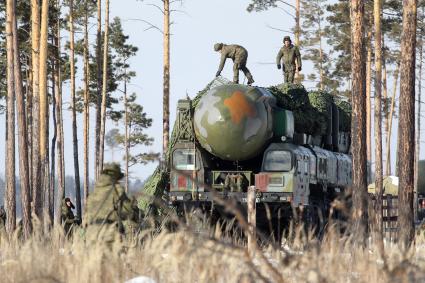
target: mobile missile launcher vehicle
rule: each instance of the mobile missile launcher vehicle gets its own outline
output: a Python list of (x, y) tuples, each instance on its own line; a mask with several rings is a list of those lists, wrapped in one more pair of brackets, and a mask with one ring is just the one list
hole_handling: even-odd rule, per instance
[[(273, 216), (284, 214), (281, 210), (302, 207), (315, 211), (320, 210), (324, 213), (332, 200), (352, 183), (352, 167), (349, 152), (350, 133), (340, 131), (340, 109), (331, 101), (322, 107), (329, 116), (323, 115), (307, 101), (309, 109), (284, 109), (281, 98), (268, 89), (229, 83), (220, 78), (212, 82), (207, 89), (192, 100), (188, 99), (178, 101), (177, 113), (169, 155), (170, 173), (169, 201), (178, 208), (190, 207), (194, 205), (210, 208), (214, 205), (214, 195), (227, 199), (233, 199), (242, 204), (246, 202), (248, 186), (255, 186), (257, 190), (256, 200), (258, 208), (265, 204), (269, 207)], [(310, 111), (315, 111), (317, 118), (311, 119), (309, 126), (299, 122), (304, 115), (309, 115)], [(320, 118), (325, 126), (319, 123)]]

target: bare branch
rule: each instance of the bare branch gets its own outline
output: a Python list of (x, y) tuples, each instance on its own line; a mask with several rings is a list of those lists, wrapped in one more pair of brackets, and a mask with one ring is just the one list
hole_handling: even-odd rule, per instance
[(293, 5), (285, 1), (279, 0), (275, 1), (278, 2), (279, 2), (292, 8), (295, 10), (296, 10), (296, 7)]
[(161, 34), (163, 34), (163, 30), (157, 26), (147, 21), (142, 19), (137, 19), (137, 18), (135, 19), (124, 19), (121, 21), (140, 21), (148, 25), (148, 29), (147, 27), (144, 31), (151, 30), (149, 29), (154, 29), (158, 30)]
[(183, 4), (183, 0), (171, 0), (170, 3), (171, 4), (178, 2), (180, 2), (181, 7)]
[(171, 9), (170, 12), (171, 13), (175, 12), (184, 14), (185, 15), (190, 17), (190, 16), (186, 11), (175, 9)]
[(294, 19), (295, 19), (297, 18), (285, 9), (281, 7), (276, 7), (281, 10), (288, 15)]
[(283, 32), (294, 34), (294, 32), (292, 31), (285, 30), (277, 28), (274, 27), (269, 25), (270, 24), (266, 24), (266, 28), (267, 27), (271, 29)]
[(150, 3), (146, 5), (152, 6), (156, 8), (163, 14), (164, 14), (164, 10), (159, 6), (155, 4)]

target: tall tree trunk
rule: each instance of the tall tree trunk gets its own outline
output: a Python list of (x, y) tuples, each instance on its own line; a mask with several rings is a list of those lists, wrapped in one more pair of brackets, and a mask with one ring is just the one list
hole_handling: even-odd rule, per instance
[(126, 193), (128, 193), (129, 183), (129, 174), (128, 176), (129, 170), (129, 128), (128, 113), (128, 109), (127, 88), (127, 77), (126, 79), (127, 74), (125, 72), (124, 87), (124, 96), (125, 116), (125, 189)]
[(319, 65), (320, 71), (319, 69), (320, 77), (320, 90), (323, 90), (324, 88), (324, 72), (323, 68), (324, 58), (323, 52), (322, 35), (321, 22), (321, 18), (319, 14), (318, 16), (318, 31), (319, 49), (319, 58), (320, 62)]
[(26, 55), (26, 63), (29, 68), (26, 68), (25, 73), (26, 87), (25, 85), (26, 101), (27, 126), (28, 152), (29, 173), (30, 187), (30, 203), (32, 200), (32, 171), (33, 165), (32, 167), (33, 153), (33, 144), (32, 139), (33, 135), (32, 124), (32, 110), (33, 106), (32, 101), (33, 100), (32, 95), (32, 65), (30, 55)]
[(106, 0), (105, 7), (105, 21), (104, 44), (103, 64), (102, 97), (101, 120), (100, 138), (99, 157), (98, 171), (99, 175), (103, 170), (104, 156), (105, 131), (106, 117), (106, 111), (107, 89), (107, 78), (108, 56), (109, 34), (109, 0)]
[[(62, 93), (61, 70), (61, 52), (60, 29), (60, 15), (59, 13), (56, 23), (56, 29), (55, 44), (56, 48), (55, 69), (54, 75), (55, 77), (55, 81), (56, 107), (57, 124), (56, 124), (58, 136), (57, 147), (57, 159), (58, 191), (56, 204), (55, 217), (55, 224), (60, 225), (61, 206), (61, 202), (65, 195), (65, 182), (64, 159), (64, 142), (63, 127), (62, 104)], [(60, 4), (60, 0), (57, 0), (56, 4), (59, 11)]]
[(400, 227), (399, 238), (401, 244), (405, 247), (409, 247), (413, 240), (414, 234), (413, 203), (414, 161), (415, 105), (415, 59), (417, 12), (417, 0), (403, 0), (403, 28), (401, 45), (400, 90), (399, 125), (399, 131), (400, 141), (398, 153), (399, 167), (399, 223)]
[(16, 180), (15, 175), (15, 101), (14, 78), (13, 37), (13, 18), (14, 20), (13, 10), (14, 0), (7, 0), (6, 13), (6, 31), (7, 65), (7, 102), (6, 125), (7, 123), (6, 132), (6, 158), (5, 162), (6, 180), (6, 208), (7, 220), (6, 227), (10, 237), (16, 227), (16, 189), (15, 184)]
[[(421, 27), (420, 30), (418, 42), (419, 62), (418, 86), (418, 100), (417, 98), (418, 104), (417, 118), (416, 139), (415, 155), (414, 174), (414, 197), (415, 195), (414, 202), (414, 219), (417, 220), (417, 210), (418, 204), (417, 200), (418, 190), (418, 181), (419, 167), (418, 167), (420, 156), (420, 138), (421, 128), (420, 130), (421, 124), (421, 98), (422, 78), (422, 74), (423, 62), (422, 64), (423, 56), (423, 27)], [(422, 6), (421, 12), (421, 19), (423, 19), (425, 10), (425, 6)]]
[(88, 31), (88, 1), (86, 0), (85, 3), (85, 8), (84, 31), (84, 49), (83, 53), (84, 61), (84, 186), (83, 190), (84, 194), (84, 207), (86, 207), (86, 203), (89, 192), (89, 114), (89, 67), (89, 61), (88, 54), (89, 50)]
[(40, 142), (40, 94), (39, 90), (40, 74), (40, 61), (39, 57), (40, 49), (40, 21), (39, 0), (31, 0), (31, 31), (32, 53), (32, 72), (33, 82), (32, 86), (33, 102), (32, 114), (33, 120), (33, 127), (32, 131), (33, 135), (32, 150), (32, 199), (34, 212), (38, 217), (42, 217), (42, 198), (41, 177)]
[[(382, 34), (382, 85), (382, 101), (384, 102), (383, 106), (383, 110), (382, 121), (383, 121), (385, 134), (382, 135), (385, 137), (388, 135), (389, 120), (388, 119), (388, 96), (387, 79), (386, 58), (386, 50), (384, 38), (385, 36), (386, 35)], [(386, 147), (389, 145), (385, 143)], [(386, 167), (386, 163), (385, 164), (385, 169)], [(384, 167), (384, 162), (383, 165)]]
[(28, 157), (28, 146), (26, 120), (26, 111), (24, 94), (22, 82), (21, 64), (20, 61), (17, 30), (16, 7), (16, 0), (8, 0), (12, 5), (12, 9), (13, 21), (12, 25), (13, 47), (14, 75), (14, 88), (16, 97), (17, 109), (18, 131), (19, 155), (19, 172), (21, 196), (23, 231), (25, 238), (29, 237), (31, 230), (30, 192), (29, 170)]
[[(56, 65), (56, 58), (52, 58), (52, 74), (51, 78), (52, 84), (52, 109), (53, 131), (53, 136), (51, 142), (51, 153), (50, 157), (51, 161), (50, 168), (50, 178), (49, 201), (49, 216), (52, 224), (54, 220), (54, 206), (55, 202), (54, 198), (56, 181), (56, 173), (55, 175), (56, 164), (55, 160), (56, 154), (55, 152), (57, 144), (57, 139), (58, 133), (57, 128), (57, 122), (56, 101), (57, 96), (56, 93), (57, 90), (56, 85), (57, 74)], [(55, 45), (55, 40), (56, 39), (52, 38), (52, 45)]]
[(388, 127), (387, 142), (387, 146), (386, 151), (387, 149), (386, 158), (387, 162), (386, 165), (386, 173), (384, 173), (388, 176), (391, 175), (391, 140), (392, 126), (393, 116), (395, 105), (395, 99), (397, 91), (397, 83), (399, 75), (400, 61), (397, 60), (396, 68), (393, 75), (393, 91), (391, 100), (390, 111), (388, 117)]
[(48, 185), (49, 181), (47, 177), (49, 169), (48, 164), (49, 155), (48, 150), (48, 129), (49, 125), (48, 116), (48, 96), (47, 73), (48, 43), (48, 15), (49, 5), (48, 0), (43, 0), (42, 3), (41, 22), (40, 43), (39, 83), (40, 111), (40, 157), (41, 167), (40, 165), (42, 184), (41, 186), (43, 194), (43, 205), (44, 209), (43, 216), (43, 222), (47, 225), (47, 220), (44, 216), (47, 215), (46, 200), (46, 193), (49, 189)]
[(97, 72), (97, 93), (96, 108), (95, 145), (95, 156), (94, 160), (95, 170), (95, 179), (97, 180), (99, 173), (99, 166), (100, 144), (100, 136), (101, 122), (102, 100), (102, 65), (101, 42), (102, 44), (101, 35), (101, 0), (97, 0), (97, 33), (96, 38), (97, 46), (96, 44)]
[(70, 0), (69, 3), (70, 14), (69, 18), (70, 38), (70, 66), (71, 88), (71, 95), (72, 121), (73, 143), (73, 148), (74, 170), (75, 188), (76, 198), (77, 214), (80, 220), (81, 218), (81, 204), (80, 181), (79, 169), (78, 150), (77, 123), (76, 118), (76, 113), (75, 82), (75, 66), (74, 59), (75, 61), (74, 50), (74, 17), (73, 0)]
[(376, 199), (374, 228), (375, 236), (375, 240), (380, 248), (383, 252), (383, 222), (382, 207), (383, 185), (382, 147), (382, 112), (381, 114), (382, 106), (381, 96), (382, 88), (382, 37), (381, 22), (382, 4), (381, 0), (374, 0), (374, 15), (375, 37), (375, 113), (374, 117), (375, 137), (375, 187)]
[(365, 244), (366, 239), (367, 223), (368, 218), (367, 209), (367, 178), (365, 170), (366, 168), (366, 112), (365, 75), (364, 52), (364, 33), (363, 29), (364, 15), (364, 1), (360, 0), (351, 0), (351, 31), (352, 43), (351, 47), (352, 57), (352, 102), (353, 106), (352, 117), (352, 145), (353, 167), (353, 183), (352, 187), (353, 191), (352, 231), (355, 233), (355, 237), (360, 243)]
[(164, 46), (163, 55), (163, 108), (163, 158), (165, 162), (167, 156), (169, 140), (169, 106), (170, 84), (170, 23), (170, 5), (169, 0), (164, 0), (164, 25), (163, 42)]
[[(296, 24), (295, 29), (295, 45), (299, 47), (300, 41), (300, 34), (301, 30), (300, 25), (300, 4), (301, 0), (296, 0), (295, 11), (295, 20)], [(298, 84), (300, 82), (299, 79), (299, 75), (298, 66), (296, 66), (296, 69), (295, 78)]]
[(371, 135), (372, 137), (371, 130), (372, 130), (371, 123), (371, 111), (372, 113), (371, 106), (371, 98), (372, 64), (372, 32), (368, 30), (367, 37), (367, 41), (366, 45), (367, 51), (366, 74), (366, 131), (367, 153), (367, 161), (370, 162), (372, 161), (372, 148)]

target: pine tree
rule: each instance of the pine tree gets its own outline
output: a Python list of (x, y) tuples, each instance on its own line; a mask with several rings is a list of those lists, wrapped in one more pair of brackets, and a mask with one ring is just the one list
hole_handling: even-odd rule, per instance
[(39, 57), (40, 49), (40, 13), (39, 0), (31, 0), (31, 31), (32, 53), (32, 102), (33, 106), (32, 111), (32, 131), (33, 135), (32, 140), (32, 171), (32, 200), (35, 214), (40, 218), (42, 215), (42, 199), (41, 176), (40, 144), (40, 96), (39, 89), (40, 61)]
[(74, 169), (75, 189), (76, 195), (76, 199), (77, 215), (81, 220), (81, 204), (80, 181), (79, 167), (78, 148), (77, 125), (76, 116), (76, 108), (75, 85), (75, 51), (74, 46), (75, 42), (74, 37), (74, 0), (69, 0), (69, 20), (70, 42), (70, 63), (71, 85), (71, 99), (72, 121), (73, 143)]
[(399, 223), (400, 227), (399, 238), (401, 244), (406, 248), (410, 246), (413, 240), (414, 234), (413, 204), (414, 162), (415, 104), (415, 58), (416, 38), (417, 16), (417, 0), (403, 0), (403, 29), (401, 45), (400, 86), (400, 94), (399, 125), (398, 134), (400, 138), (398, 150), (399, 170)]
[(97, 22), (96, 45), (96, 61), (97, 61), (95, 73), (96, 75), (96, 113), (95, 136), (95, 155), (94, 159), (95, 171), (95, 175), (96, 181), (99, 171), (99, 162), (100, 140), (101, 114), (102, 104), (102, 64), (103, 66), (102, 57), (102, 35), (101, 28), (102, 24), (101, 19), (101, 0), (97, 0)]
[(164, 14), (163, 41), (164, 46), (163, 55), (163, 158), (165, 162), (168, 150), (169, 142), (169, 128), (170, 124), (169, 117), (169, 106), (170, 84), (170, 0), (163, 0), (164, 6), (163, 10)]
[(7, 95), (6, 138), (6, 158), (5, 162), (6, 174), (6, 206), (7, 222), (6, 227), (9, 234), (11, 236), (16, 227), (16, 203), (15, 170), (15, 101), (14, 78), (13, 35), (13, 22), (15, 17), (13, 8), (14, 4), (14, 0), (7, 0), (6, 9), (6, 34), (7, 56)]
[(115, 162), (115, 150), (118, 148), (119, 144), (118, 139), (119, 133), (119, 129), (115, 128), (113, 128), (106, 133), (105, 138), (105, 142), (106, 146), (110, 149), (111, 153), (111, 161), (114, 162)]
[(351, 30), (351, 26), (350, 21), (347, 16), (350, 14), (350, 1), (346, 0), (339, 0), (335, 3), (327, 6), (326, 10), (328, 15), (326, 19), (328, 24), (325, 28), (325, 33), (327, 36), (327, 43), (332, 47), (333, 53), (332, 58), (334, 61), (333, 68), (330, 76), (339, 83), (338, 86), (340, 93), (349, 97), (349, 92), (351, 85), (351, 36), (350, 38)]
[(111, 26), (111, 47), (115, 49), (117, 56), (115, 64), (117, 68), (118, 72), (117, 76), (117, 80), (123, 82), (124, 88), (123, 92), (124, 94), (124, 119), (125, 133), (124, 138), (125, 160), (125, 189), (128, 193), (129, 179), (129, 141), (129, 135), (128, 102), (127, 85), (130, 81), (132, 77), (136, 76), (135, 72), (129, 71), (129, 65), (128, 61), (131, 57), (135, 56), (138, 49), (134, 46), (126, 43), (128, 39), (128, 36), (124, 35), (121, 24), (119, 18), (115, 18)]
[(371, 114), (371, 93), (372, 83), (371, 85), (372, 77), (372, 48), (373, 50), (372, 43), (372, 32), (368, 31), (366, 39), (367, 40), (366, 45), (367, 52), (366, 71), (366, 132), (367, 154), (367, 161), (372, 162), (371, 154), (372, 150), (371, 133), (371, 121), (372, 123)]
[(48, 89), (47, 85), (48, 81), (47, 71), (48, 57), (48, 25), (49, 5), (48, 0), (42, 0), (41, 15), (40, 41), (39, 70), (39, 85), (40, 121), (40, 144), (41, 178), (42, 186), (41, 184), (43, 199), (43, 222), (46, 228), (48, 223), (44, 216), (48, 215), (47, 201), (46, 196), (48, 195), (49, 185), (49, 153), (48, 149), (49, 147), (48, 140), (49, 126), (48, 95)]
[(316, 73), (319, 74), (319, 80), (317, 84), (319, 89), (329, 91), (334, 93), (336, 92), (337, 82), (330, 78), (330, 72), (331, 64), (329, 56), (325, 50), (325, 11), (324, 11), (326, 0), (315, 0), (311, 1), (302, 1), (301, 18), (302, 16), (302, 26), (301, 35), (303, 50), (303, 59), (312, 61), (315, 73), (308, 75), (308, 79), (313, 81), (317, 78)]
[(352, 123), (351, 127), (352, 139), (353, 171), (353, 206), (352, 217), (353, 225), (352, 230), (355, 234), (355, 238), (361, 243), (365, 244), (368, 215), (367, 212), (367, 181), (365, 169), (366, 169), (366, 129), (365, 110), (366, 106), (365, 95), (365, 77), (364, 44), (364, 1), (360, 0), (351, 0), (351, 24), (352, 46), (351, 52), (352, 100), (353, 109), (352, 114)]
[(107, 92), (107, 88), (108, 74), (107, 70), (108, 62), (109, 35), (109, 0), (106, 0), (105, 11), (105, 28), (103, 44), (104, 44), (103, 49), (103, 60), (102, 95), (101, 118), (100, 137), (99, 156), (98, 173), (97, 171), (98, 176), (103, 169), (104, 157), (105, 130), (106, 118), (106, 112)]
[(374, 223), (375, 231), (375, 238), (382, 251), (383, 249), (383, 222), (382, 207), (383, 185), (383, 176), (382, 153), (382, 105), (381, 101), (382, 85), (382, 37), (381, 22), (382, 4), (381, 0), (374, 0), (374, 16), (375, 38), (375, 117), (374, 115), (375, 127), (375, 184), (376, 196), (375, 219)]
[(89, 109), (90, 104), (89, 81), (90, 76), (89, 71), (89, 41), (88, 28), (89, 20), (88, 22), (89, 15), (93, 14), (93, 6), (89, 5), (88, 0), (84, 0), (84, 24), (83, 22), (84, 29), (83, 65), (84, 67), (84, 131), (84, 185), (83, 189), (84, 195), (84, 205), (85, 207), (89, 192), (89, 133), (90, 127), (89, 123), (90, 117)]
[(16, 99), (17, 109), (19, 156), (19, 169), (21, 200), (23, 227), (23, 233), (26, 239), (29, 237), (31, 229), (30, 195), (29, 167), (28, 160), (28, 151), (26, 117), (26, 110), (24, 94), (22, 82), (22, 74), (18, 41), (18, 37), (16, 11), (16, 0), (11, 0), (13, 1), (11, 14), (13, 15), (12, 22), (13, 53), (14, 83), (14, 88)]
[[(64, 154), (64, 138), (63, 125), (62, 102), (62, 92), (61, 51), (61, 40), (60, 36), (61, 32), (60, 5), (60, 0), (57, 0), (56, 3), (57, 16), (55, 26), (54, 44), (56, 47), (55, 53), (56, 55), (54, 61), (55, 92), (56, 98), (55, 112), (56, 116), (56, 131), (58, 135), (57, 150), (57, 163), (58, 189), (55, 213), (55, 224), (60, 226), (61, 222), (60, 217), (61, 211), (60, 211), (62, 199), (65, 197), (65, 177)], [(53, 174), (54, 167), (52, 167), (52, 172)], [(52, 157), (52, 161), (55, 159)]]

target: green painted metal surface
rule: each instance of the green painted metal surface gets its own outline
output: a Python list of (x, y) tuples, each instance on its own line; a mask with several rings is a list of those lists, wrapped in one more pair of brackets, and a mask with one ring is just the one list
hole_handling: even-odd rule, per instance
[(267, 100), (274, 100), (271, 96), (267, 96), (258, 88), (250, 87), (242, 85), (232, 84), (217, 87), (211, 90), (201, 98), (195, 110), (194, 117), (194, 122), (195, 134), (202, 147), (212, 154), (224, 160), (239, 161), (247, 160), (261, 154), (263, 148), (272, 136), (272, 118), (270, 106)]

